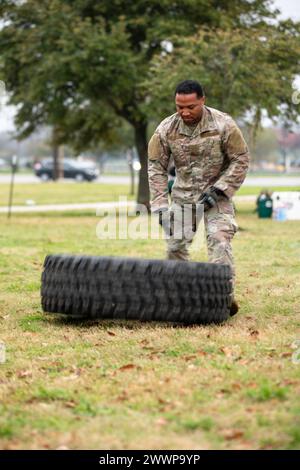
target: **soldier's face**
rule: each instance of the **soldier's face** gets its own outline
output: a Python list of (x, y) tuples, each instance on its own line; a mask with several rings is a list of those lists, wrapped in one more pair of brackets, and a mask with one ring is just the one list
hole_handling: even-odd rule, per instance
[(176, 109), (178, 113), (186, 124), (194, 124), (200, 121), (204, 104), (205, 102), (205, 97), (199, 98), (195, 92), (191, 94), (176, 94), (175, 101), (176, 105)]

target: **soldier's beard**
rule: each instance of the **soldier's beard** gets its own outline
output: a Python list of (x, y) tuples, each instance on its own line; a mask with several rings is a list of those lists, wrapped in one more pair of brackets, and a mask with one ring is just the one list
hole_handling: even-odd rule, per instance
[(189, 126), (189, 125), (192, 126), (196, 125), (201, 120), (199, 119), (194, 119), (190, 118), (192, 119), (183, 119), (184, 123)]
[(193, 117), (186, 119), (182, 117), (183, 120), (186, 125), (188, 125), (192, 126), (197, 125), (200, 121), (202, 116), (202, 112), (201, 115), (197, 117), (193, 118)]

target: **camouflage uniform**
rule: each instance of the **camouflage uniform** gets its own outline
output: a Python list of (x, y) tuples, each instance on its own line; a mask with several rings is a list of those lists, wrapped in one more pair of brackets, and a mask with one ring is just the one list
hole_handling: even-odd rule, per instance
[[(215, 109), (204, 106), (200, 122), (195, 127), (187, 126), (177, 112), (161, 122), (149, 142), (148, 151), (148, 168), (151, 198), (151, 208), (153, 212), (168, 207), (168, 161), (173, 156), (176, 169), (176, 179), (172, 191), (172, 204), (182, 205), (196, 203), (202, 193), (213, 185), (223, 191), (227, 197), (223, 197), (218, 201), (217, 205), (206, 212), (204, 218), (206, 231), (209, 260), (213, 262), (230, 264), (234, 270), (231, 240), (237, 230), (232, 201), (232, 196), (244, 181), (249, 164), (249, 154), (247, 146), (241, 132), (233, 119), (228, 115)], [(191, 239), (184, 236), (178, 240), (171, 236), (168, 240), (168, 259), (188, 260), (188, 249)]]

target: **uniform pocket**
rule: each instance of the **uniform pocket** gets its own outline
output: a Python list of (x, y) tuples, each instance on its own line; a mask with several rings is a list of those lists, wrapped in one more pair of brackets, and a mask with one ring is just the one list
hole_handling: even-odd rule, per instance
[(210, 161), (211, 163), (216, 165), (220, 164), (223, 160), (223, 155), (221, 147), (221, 141), (220, 136), (214, 136), (216, 137), (211, 137), (209, 138), (210, 142)]
[(213, 212), (214, 208), (209, 211), (205, 213), (205, 221), (208, 235), (213, 235), (217, 232), (224, 232), (228, 233), (228, 234), (231, 239), (238, 230), (238, 226), (235, 219), (234, 215), (222, 212)]
[(234, 216), (235, 214), (234, 206), (232, 200), (227, 198), (226, 197), (226, 196), (223, 197), (221, 196), (218, 201), (216, 205), (217, 209), (219, 213), (229, 214)]
[(190, 163), (188, 152), (186, 150), (184, 143), (179, 140), (178, 140), (171, 143), (170, 142), (170, 147), (172, 155), (173, 156), (176, 168), (178, 168), (186, 166)]

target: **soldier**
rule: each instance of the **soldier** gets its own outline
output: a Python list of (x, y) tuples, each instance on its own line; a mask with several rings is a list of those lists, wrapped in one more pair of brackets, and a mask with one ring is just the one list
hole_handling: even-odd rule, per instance
[[(234, 283), (235, 273), (231, 241), (238, 228), (235, 219), (232, 197), (244, 180), (249, 166), (249, 153), (247, 145), (240, 130), (235, 122), (228, 114), (206, 106), (203, 88), (197, 81), (185, 80), (176, 87), (175, 93), (176, 113), (163, 120), (155, 131), (149, 142), (148, 149), (148, 168), (151, 197), (151, 211), (159, 214), (161, 224), (166, 213), (174, 215), (174, 207), (195, 204), (200, 200), (204, 207), (204, 220), (206, 232), (209, 261), (231, 265)], [(192, 239), (183, 233), (181, 237), (177, 237), (171, 232), (167, 240), (167, 258), (175, 260), (188, 260), (188, 249)], [(172, 203), (170, 211), (168, 205), (168, 163), (172, 154), (176, 170), (176, 180), (172, 189)], [(239, 309), (233, 297), (230, 314), (234, 315)]]

